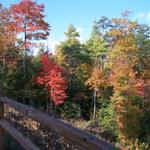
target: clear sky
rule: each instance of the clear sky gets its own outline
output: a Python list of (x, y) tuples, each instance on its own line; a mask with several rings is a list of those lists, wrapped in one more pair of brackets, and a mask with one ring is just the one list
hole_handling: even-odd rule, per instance
[[(141, 21), (141, 22), (150, 23), (150, 0), (33, 0), (35, 1), (39, 4), (43, 3), (45, 6), (46, 21), (51, 25), (51, 36), (50, 34), (49, 42), (54, 45), (59, 41), (64, 40), (64, 33), (66, 30), (67, 26), (71, 23), (80, 31), (81, 37), (80, 39), (83, 41), (87, 39), (88, 39), (89, 36), (91, 31), (93, 21), (98, 19), (102, 16), (113, 17), (117, 17), (121, 16), (121, 13), (126, 10), (129, 10), (133, 12), (131, 18), (134, 19)], [(9, 7), (12, 4), (19, 2), (21, 0), (0, 0), (0, 1), (5, 7)]]

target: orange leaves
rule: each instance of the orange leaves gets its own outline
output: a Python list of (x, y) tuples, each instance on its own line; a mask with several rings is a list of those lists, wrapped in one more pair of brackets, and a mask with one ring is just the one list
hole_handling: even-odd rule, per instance
[(108, 57), (108, 65), (111, 71), (110, 70), (109, 82), (113, 87), (113, 91), (114, 91), (113, 95), (110, 99), (115, 103), (115, 107), (116, 119), (117, 123), (119, 132), (119, 138), (122, 143), (125, 144), (132, 138), (137, 138), (137, 137), (139, 133), (139, 125), (140, 117), (142, 116), (142, 112), (141, 108), (137, 105), (137, 97), (143, 97), (144, 84), (143, 81), (137, 78), (137, 74), (134, 69), (138, 61), (138, 58), (136, 54), (139, 50), (137, 45), (136, 42), (134, 33), (132, 32), (136, 27), (136, 23), (132, 22), (130, 22), (126, 19), (114, 19), (113, 21), (115, 25), (120, 26), (110, 31), (109, 35), (113, 37), (114, 39), (111, 46), (111, 50)]
[(122, 35), (122, 34), (121, 30), (115, 29), (114, 29), (110, 31), (109, 34), (110, 36), (117, 37)]
[(127, 96), (132, 95), (141, 96), (143, 92), (143, 81), (138, 79), (137, 80), (136, 74), (127, 61), (124, 60), (124, 61), (120, 59), (115, 59), (117, 60), (113, 62), (115, 62), (112, 68), (111, 75), (110, 73), (110, 78), (109, 80), (111, 84), (112, 85), (114, 86), (114, 90), (117, 91), (119, 91), (127, 95)]
[[(135, 22), (132, 22), (124, 18), (116, 18), (118, 19), (113, 19), (114, 26), (117, 26), (109, 32), (109, 36), (114, 39), (113, 40), (110, 48), (111, 50), (108, 56), (108, 62), (107, 64), (110, 69), (113, 70), (112, 68), (115, 64), (115, 68), (119, 66), (120, 65), (124, 65), (122, 66), (126, 68), (119, 70), (118, 68), (118, 72), (122, 71), (125, 70), (124, 75), (127, 76), (125, 72), (130, 68), (132, 68), (136, 65), (139, 60), (137, 53), (139, 50), (138, 46), (136, 42), (136, 38), (133, 31), (136, 29), (137, 25)], [(129, 66), (125, 66), (125, 62), (127, 65)], [(133, 71), (130, 71), (130, 75), (131, 73)], [(133, 72), (132, 74), (134, 74)]]
[(34, 2), (31, 1), (33, 0), (23, 0), (18, 4), (16, 4), (12, 5), (13, 12), (12, 12), (15, 17), (17, 17), (17, 14), (23, 15), (24, 16), (33, 17), (33, 15), (38, 16), (36, 17), (41, 17), (44, 15), (39, 14), (39, 12), (43, 12), (44, 7), (43, 3), (42, 5), (36, 5), (36, 3)]
[(120, 30), (121, 28), (122, 33), (125, 33), (123, 34), (127, 33), (126, 34), (129, 33), (135, 29), (136, 29), (137, 25), (137, 23), (136, 22), (132, 22), (126, 18), (114, 18), (113, 17), (112, 22), (114, 25), (114, 26), (119, 28)]
[(9, 10), (2, 7), (0, 7), (0, 50), (2, 51), (6, 49), (7, 49), (7, 48), (10, 44), (14, 43), (16, 39), (15, 40), (15, 35), (14, 33), (9, 31), (8, 28), (9, 23), (11, 18), (10, 13), (10, 11)]
[(141, 108), (140, 110), (139, 106), (133, 104), (133, 100), (131, 96), (126, 95), (126, 96), (121, 92), (123, 91), (114, 91), (113, 97), (110, 99), (115, 102), (115, 108), (116, 120), (119, 132), (119, 138), (122, 144), (124, 144), (128, 143), (128, 139), (129, 140), (132, 138), (137, 138), (139, 134), (139, 126), (140, 118), (142, 115), (143, 114)]
[(137, 95), (141, 97), (145, 96), (144, 95), (144, 81), (140, 80), (139, 80), (136, 85), (136, 95)]
[(134, 104), (135, 98), (137, 96), (142, 97), (143, 95), (143, 81), (138, 79), (137, 80), (136, 74), (132, 68), (127, 61), (124, 60), (124, 58), (123, 56), (121, 60), (121, 55), (119, 58), (114, 61), (114, 65), (113, 65), (109, 80), (111, 84), (114, 88), (114, 93), (111, 99), (112, 100), (115, 102), (116, 122), (117, 120), (119, 132), (119, 138), (121, 142), (125, 144), (129, 138), (137, 137), (139, 132), (139, 119), (142, 114), (142, 110), (138, 106)]
[(90, 86), (90, 88), (96, 90), (97, 92), (100, 88), (101, 87), (107, 86), (106, 85), (106, 81), (103, 70), (102, 71), (102, 67), (101, 67), (95, 66), (97, 67), (94, 67), (91, 75), (91, 79), (90, 77), (86, 82), (86, 85)]
[(129, 52), (137, 50), (137, 46), (136, 44), (134, 35), (133, 30), (135, 30), (137, 26), (138, 25), (134, 22), (132, 22), (126, 19), (120, 18), (114, 18), (116, 19), (112, 19), (112, 23), (114, 24), (114, 28), (108, 32), (109, 35), (112, 39), (113, 37), (113, 42), (112, 42), (114, 50), (115, 49), (120, 49), (120, 51)]
[[(12, 5), (11, 9), (12, 15), (12, 20), (9, 25), (9, 30), (16, 32), (17, 34), (21, 33), (25, 33), (24, 38), (24, 42), (26, 43), (27, 40), (41, 39), (45, 39), (48, 35), (49, 27), (48, 23), (45, 22), (44, 19), (45, 16), (41, 13), (43, 13), (44, 5), (39, 5), (35, 2), (32, 2), (32, 0), (23, 0), (18, 4)], [(24, 48), (28, 48), (30, 46), (25, 44), (26, 47)]]

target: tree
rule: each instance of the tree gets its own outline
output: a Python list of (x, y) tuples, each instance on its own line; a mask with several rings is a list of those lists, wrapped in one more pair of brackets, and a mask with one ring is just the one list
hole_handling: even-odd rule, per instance
[(77, 57), (81, 56), (80, 55), (80, 43), (78, 39), (79, 35), (79, 34), (76, 30), (74, 26), (71, 24), (70, 23), (69, 28), (68, 26), (66, 33), (65, 31), (66, 38), (65, 42), (63, 42), (59, 45), (57, 47), (57, 56), (58, 54), (57, 60), (60, 64), (68, 68), (70, 72), (71, 67), (73, 70), (77, 65)]
[(118, 128), (120, 141), (124, 144), (128, 143), (129, 145), (129, 141), (133, 138), (137, 138), (140, 132), (139, 133), (140, 127), (140, 118), (141, 118), (143, 114), (142, 109), (139, 105), (140, 102), (141, 104), (141, 99), (143, 95), (143, 81), (139, 78), (138, 77), (136, 72), (135, 67), (138, 62), (138, 59), (137, 54), (139, 50), (139, 49), (136, 43), (136, 40), (134, 32), (137, 26), (138, 25), (134, 22), (130, 22), (128, 19), (124, 18), (117, 19), (112, 19), (113, 23), (117, 26), (113, 29), (107, 34), (113, 39), (111, 43), (111, 50), (108, 57), (109, 67), (111, 71), (110, 78), (109, 77), (110, 82), (113, 87), (113, 95), (111, 98), (111, 100), (114, 105), (116, 116), (116, 120)]
[(97, 66), (93, 68), (91, 76), (86, 82), (85, 84), (88, 85), (92, 90), (93, 88), (94, 93), (92, 97), (94, 104), (93, 116), (93, 120), (97, 119), (96, 118), (96, 101), (97, 95), (98, 93), (102, 94), (102, 91), (105, 86), (106, 88), (107, 83), (106, 78), (104, 74), (104, 72), (102, 68), (102, 67)]
[(82, 53), (84, 49), (80, 43), (78, 39), (79, 35), (79, 34), (76, 30), (74, 26), (71, 23), (68, 28), (65, 34), (67, 38), (66, 38), (65, 42), (63, 42), (59, 45), (57, 47), (57, 61), (60, 65), (64, 66), (67, 72), (68, 80), (69, 85), (68, 88), (70, 92), (73, 91), (75, 92), (77, 88), (76, 83), (77, 85), (77, 69), (79, 66), (80, 65), (86, 61), (84, 55)]
[(149, 141), (150, 129), (150, 127), (146, 124), (149, 124), (150, 118), (149, 113), (150, 115), (150, 70), (149, 72), (150, 68), (150, 29), (149, 25), (144, 24), (140, 25), (139, 23), (137, 30), (135, 34), (136, 38), (136, 42), (139, 48), (139, 50), (137, 54), (138, 58), (138, 62), (135, 67), (135, 68), (137, 72), (137, 76), (143, 79), (144, 81), (144, 85), (143, 102), (143, 115), (141, 123), (141, 133), (140, 140), (144, 141), (145, 142)]
[(88, 40), (86, 44), (87, 48), (87, 53), (89, 54), (90, 58), (92, 61), (92, 63), (97, 65), (98, 64), (102, 64), (100, 65), (104, 64), (105, 59), (106, 59), (108, 48), (107, 49), (108, 44), (106, 42), (102, 37), (98, 36), (91, 35), (90, 39)]
[(31, 40), (33, 40), (46, 39), (49, 34), (49, 27), (48, 22), (47, 24), (44, 20), (45, 15), (44, 17), (43, 13), (44, 9), (44, 5), (39, 5), (35, 2), (32, 2), (32, 0), (22, 0), (19, 4), (15, 4), (11, 6), (12, 18), (12, 20), (9, 26), (10, 31), (14, 31), (21, 36), (23, 36), (23, 41), (21, 41), (21, 46), (23, 47), (24, 51), (23, 69), (25, 73), (25, 59), (27, 51), (29, 48), (31, 44)]
[(103, 16), (99, 19), (99, 20), (95, 22), (96, 25), (99, 29), (100, 34), (103, 38), (106, 37), (107, 31), (111, 29), (113, 26), (111, 19), (107, 18), (109, 17)]
[(2, 66), (1, 70), (3, 74), (5, 69), (5, 68), (7, 65), (14, 64), (13, 62), (14, 62), (16, 58), (16, 54), (15, 56), (17, 50), (18, 50), (15, 45), (16, 40), (16, 36), (14, 32), (10, 32), (8, 29), (8, 25), (9, 25), (11, 19), (11, 15), (10, 10), (5, 8), (0, 4), (0, 60), (2, 63), (1, 67)]
[(102, 35), (100, 31), (99, 32), (99, 27), (97, 23), (95, 22), (93, 27), (91, 35), (89, 39), (86, 44), (87, 50), (88, 55), (89, 53), (90, 60), (91, 58), (93, 68), (91, 70), (91, 75), (87, 81), (84, 83), (87, 85), (94, 91), (92, 95), (92, 99), (94, 103), (93, 120), (97, 119), (96, 118), (96, 103), (97, 95), (102, 95), (102, 90), (106, 85), (106, 78), (104, 76), (104, 68), (105, 60), (107, 55), (108, 47), (107, 49), (107, 44)]
[(91, 39), (97, 37), (99, 38), (101, 35), (100, 30), (99, 32), (99, 27), (96, 22), (94, 22), (91, 33), (90, 37)]
[(142, 117), (142, 109), (139, 107), (138, 102), (139, 104), (137, 97), (142, 97), (143, 95), (143, 84), (142, 80), (139, 79), (138, 80), (134, 71), (131, 67), (128, 62), (123, 59), (122, 60), (122, 55), (115, 60), (115, 64), (113, 65), (112, 72), (110, 75), (110, 82), (114, 89), (113, 90), (114, 92), (112, 98), (111, 98), (114, 104), (115, 104), (116, 120), (116, 121), (118, 125), (119, 133), (119, 137), (122, 143), (129, 143), (127, 142), (131, 140), (131, 138), (137, 138), (140, 132), (140, 124), (139, 126), (141, 115)]
[(47, 92), (48, 96), (50, 99), (50, 101), (52, 101), (56, 104), (54, 105), (59, 105), (63, 103), (67, 97), (65, 90), (66, 90), (67, 86), (66, 81), (63, 76), (63, 68), (61, 67), (57, 64), (51, 60), (49, 59), (49, 55), (46, 51), (41, 57), (41, 67), (42, 71), (37, 78), (36, 81), (39, 85), (43, 85), (45, 88)]
[[(89, 55), (87, 51), (87, 47), (83, 44), (81, 44), (78, 38), (79, 37), (79, 33), (77, 32), (75, 27), (71, 24), (67, 29), (66, 33), (65, 31), (66, 39), (65, 41), (60, 43), (56, 48), (57, 52), (56, 51), (56, 56), (57, 62), (65, 68), (65, 74), (68, 81), (68, 88), (67, 90), (68, 100), (71, 106), (73, 107), (76, 105), (77, 107), (81, 107), (77, 109), (80, 110), (82, 110), (81, 115), (85, 117), (85, 118), (89, 118), (89, 110), (91, 109), (86, 109), (90, 107), (91, 100), (89, 100), (89, 91), (87, 87), (86, 87), (84, 83), (87, 79), (89, 77), (91, 64)], [(69, 107), (68, 109), (70, 109), (69, 105), (65, 105)], [(86, 108), (85, 106), (86, 104)]]

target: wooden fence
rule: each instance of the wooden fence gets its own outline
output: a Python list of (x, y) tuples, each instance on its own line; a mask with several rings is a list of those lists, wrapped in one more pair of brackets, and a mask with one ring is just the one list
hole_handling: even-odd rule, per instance
[(87, 150), (111, 150), (118, 149), (111, 144), (97, 138), (79, 129), (65, 123), (58, 119), (54, 118), (51, 117), (44, 113), (37, 110), (33, 108), (17, 102), (10, 99), (6, 97), (2, 97), (1, 95), (0, 100), (0, 150), (4, 150), (4, 133), (6, 132), (10, 134), (16, 141), (20, 143), (23, 148), (27, 150), (39, 150), (39, 148), (33, 144), (30, 140), (26, 138), (18, 131), (13, 127), (11, 126), (9, 122), (7, 122), (4, 118), (4, 104), (14, 108), (15, 110), (32, 119), (53, 130), (58, 134), (63, 136), (68, 139), (76, 143)]

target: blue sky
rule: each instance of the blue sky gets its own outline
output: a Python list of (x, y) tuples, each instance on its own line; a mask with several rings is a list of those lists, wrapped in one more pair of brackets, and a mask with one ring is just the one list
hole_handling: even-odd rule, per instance
[[(64, 40), (64, 33), (66, 30), (67, 26), (71, 23), (80, 31), (81, 37), (81, 41), (87, 40), (89, 36), (91, 31), (93, 21), (100, 18), (100, 16), (115, 17), (119, 17), (122, 12), (126, 10), (129, 10), (133, 12), (131, 16), (132, 19), (137, 19), (141, 22), (150, 23), (150, 0), (33, 0), (40, 4), (42, 3), (45, 4), (45, 8), (46, 20), (51, 26), (52, 31), (50, 36), (49, 41), (51, 45), (55, 45), (58, 41), (60, 41)], [(12, 4), (19, 2), (21, 0), (0, 0), (0, 1), (5, 7), (9, 7)]]

